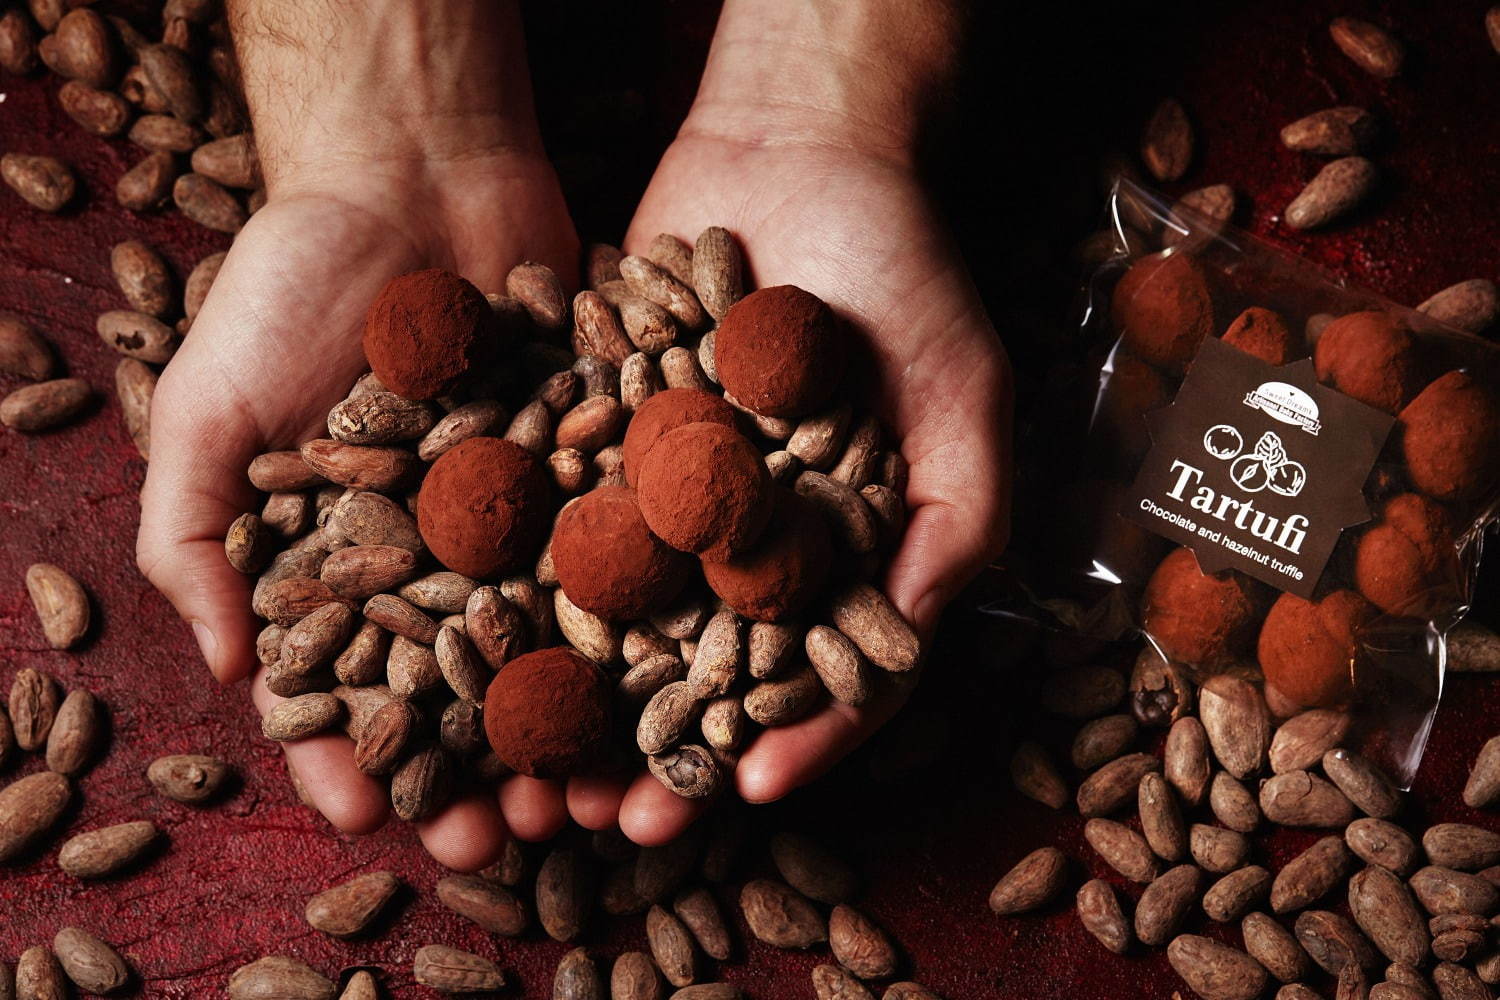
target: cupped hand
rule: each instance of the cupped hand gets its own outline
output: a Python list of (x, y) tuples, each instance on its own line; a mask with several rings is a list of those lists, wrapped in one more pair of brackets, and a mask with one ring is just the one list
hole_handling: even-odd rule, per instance
[[(503, 290), (507, 270), (524, 259), (545, 262), (566, 276), (576, 269), (576, 239), (550, 165), (537, 154), (505, 151), (435, 167), (406, 163), (354, 165), (335, 180), (284, 180), (238, 235), (190, 332), (160, 379), (152, 409), (152, 453), (143, 495), (138, 565), (191, 626), (208, 666), (221, 682), (231, 683), (252, 674), (257, 624), (250, 609), (251, 579), (231, 569), (223, 550), (224, 531), (239, 514), (259, 508), (245, 471), (254, 455), (326, 436), (325, 416), (365, 369), (360, 333), (365, 310), (389, 278), (414, 269), (435, 266), (453, 269), (487, 292)], [(285, 745), (287, 759), (315, 806), (336, 826), (348, 832), (368, 832), (385, 822), (390, 804), (385, 787), (353, 767), (353, 743), (342, 735), (328, 735)], [(461, 870), (481, 867), (497, 854), (507, 832), (495, 796), (471, 795), (420, 826), (421, 837), (439, 862)], [(251, 692), (262, 713), (278, 701), (257, 675)], [(530, 803), (524, 794), (514, 809), (524, 828)]]
[[(655, 235), (667, 232), (691, 242), (706, 226), (723, 225), (738, 237), (747, 259), (747, 282), (759, 287), (791, 283), (817, 294), (848, 320), (874, 360), (878, 410), (910, 466), (907, 531), (883, 584), (894, 604), (928, 638), (943, 607), (1004, 546), (1009, 518), (1011, 385), (1007, 359), (961, 260), (906, 157), (879, 148), (833, 143), (813, 132), (765, 141), (694, 125), (692, 118), (663, 160), (635, 216), (624, 249), (641, 254)], [(745, 749), (734, 778), (738, 794), (751, 803), (775, 800), (819, 775), (891, 717), (910, 687), (894, 685), (883, 697), (858, 709), (835, 702), (798, 723), (764, 731)], [(619, 822), (627, 834), (643, 844), (670, 841), (690, 823), (699, 810), (645, 774), (617, 789)]]

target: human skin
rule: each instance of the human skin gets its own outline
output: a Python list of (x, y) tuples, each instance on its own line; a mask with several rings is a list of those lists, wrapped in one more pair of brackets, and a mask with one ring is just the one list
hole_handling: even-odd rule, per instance
[[(515, 8), (481, 2), (450, 4), (416, 17), (405, 4), (295, 4), (288, 0), (245, 0), (230, 7), (267, 177), (269, 201), (241, 233), (184, 347), (161, 378), (153, 413), (153, 459), (143, 496), (139, 565), (191, 624), (213, 673), (226, 683), (242, 679), (255, 667), (248, 580), (226, 565), (221, 540), (229, 521), (255, 502), (243, 471), (254, 454), (319, 435), (324, 416), (363, 369), (358, 332), (364, 308), (390, 276), (421, 266), (448, 266), (490, 291), (519, 260), (542, 260), (572, 282), (578, 257), (572, 227), (536, 135)], [(821, 296), (860, 331), (876, 357), (879, 407), (911, 466), (909, 529), (885, 582), (892, 600), (923, 633), (930, 633), (944, 604), (1003, 546), (1009, 514), (1010, 378), (1007, 361), (963, 265), (925, 193), (915, 167), (918, 133), (930, 102), (948, 85), (961, 25), (945, 2), (732, 0), (724, 7), (698, 98), (642, 200), (624, 248), (638, 253), (660, 231), (692, 240), (706, 225), (726, 225), (746, 247), (754, 285), (795, 283)], [(663, 843), (681, 832), (698, 812), (643, 772), (550, 782), (512, 777), (491, 797), (472, 795), (418, 826), (426, 847), (447, 867), (472, 870), (490, 862), (508, 835), (541, 840), (572, 819), (593, 830), (617, 823), (639, 843)], [(736, 789), (749, 802), (770, 801), (811, 780), (864, 739), (900, 706), (902, 690), (856, 710), (840, 704), (756, 738), (737, 768)], [(388, 818), (386, 790), (353, 767), (351, 742), (331, 734), (286, 746), (288, 760), (319, 810), (346, 832), (374, 830)], [(257, 675), (251, 689), (262, 712), (276, 702)]]

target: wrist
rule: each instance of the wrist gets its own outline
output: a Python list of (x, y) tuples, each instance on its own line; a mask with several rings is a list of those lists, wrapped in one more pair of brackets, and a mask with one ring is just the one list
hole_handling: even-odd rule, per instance
[(403, 0), (370, 0), (354, 5), (331, 0), (231, 0), (232, 25), (268, 189), (357, 183), (364, 178), (411, 187), (429, 173), (495, 157), (543, 155), (533, 111), (518, 9), (513, 2), (461, 0), (439, 5), (412, 4)]
[(950, 0), (809, 0), (728, 0), (721, 16), (703, 79), (683, 132), (758, 144), (800, 143), (842, 147), (909, 163), (915, 152), (926, 113), (951, 85), (957, 59), (961, 19)]

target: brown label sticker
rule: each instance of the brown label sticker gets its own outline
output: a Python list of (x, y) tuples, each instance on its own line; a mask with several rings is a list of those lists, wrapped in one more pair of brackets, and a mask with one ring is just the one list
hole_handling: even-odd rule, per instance
[(1311, 598), (1342, 530), (1372, 516), (1362, 488), (1393, 424), (1393, 417), (1318, 383), (1312, 362), (1306, 359), (1278, 368), (1214, 339), (1204, 342), (1172, 404), (1146, 416), (1153, 443), (1136, 476), (1122, 515), (1177, 543), (1193, 549), (1204, 573), (1233, 569), (1303, 598)]

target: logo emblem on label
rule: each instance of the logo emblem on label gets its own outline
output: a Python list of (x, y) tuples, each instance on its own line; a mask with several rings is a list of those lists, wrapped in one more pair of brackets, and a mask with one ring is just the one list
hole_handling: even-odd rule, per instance
[(1279, 381), (1270, 381), (1262, 384), (1246, 395), (1243, 402), (1246, 406), (1263, 411), (1274, 419), (1287, 424), (1298, 426), (1309, 434), (1317, 435), (1321, 429), (1318, 406), (1311, 396), (1294, 385)]

